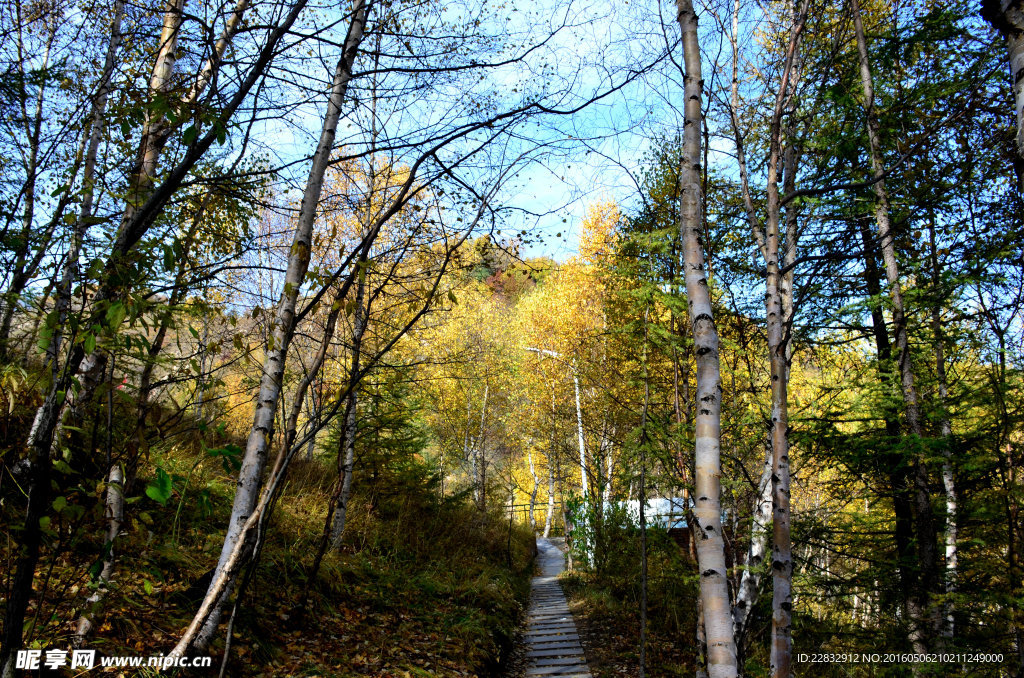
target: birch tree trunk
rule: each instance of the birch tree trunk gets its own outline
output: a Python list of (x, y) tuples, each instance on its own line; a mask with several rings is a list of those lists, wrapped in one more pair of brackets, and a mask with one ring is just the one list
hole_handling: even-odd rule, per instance
[[(149, 110), (146, 115), (136, 163), (129, 181), (128, 194), (114, 246), (106, 268), (108, 273), (116, 266), (121, 265), (120, 259), (134, 247), (130, 234), (138, 213), (153, 193), (160, 159), (174, 129), (164, 112)], [(150, 86), (153, 101), (170, 93), (172, 88), (178, 49), (178, 42), (186, 0), (169, 0), (164, 15), (160, 46)], [(184, 107), (195, 106), (220, 67), (224, 54), (241, 26), (241, 22), (249, 6), (249, 0), (238, 0), (210, 54), (182, 103)], [(96, 348), (86, 357), (81, 364), (82, 390), (77, 402), (89, 403), (102, 378), (107, 352)], [(116, 299), (124, 294), (109, 278), (97, 294), (96, 301), (103, 302)]]
[(474, 471), (475, 495), (478, 509), (483, 512), (486, 508), (486, 459), (484, 454), (486, 417), (489, 391), (489, 386), (485, 380), (485, 387), (481, 412), (479, 433), (474, 450)]
[(791, 129), (785, 154), (782, 148), (783, 137), (782, 116), (795, 99), (800, 43), (808, 4), (805, 0), (799, 9), (791, 3), (791, 25), (789, 41), (770, 125), (765, 238), (762, 250), (766, 265), (766, 314), (771, 384), (771, 419), (773, 536), (772, 573), (773, 577), (771, 667), (774, 678), (788, 678), (792, 673), (792, 579), (793, 565), (790, 518), (790, 476), (788, 426), (788, 384), (790, 371), (791, 347), (789, 327), (793, 314), (792, 269), (783, 274), (780, 252), (791, 262), (795, 260), (796, 236), (796, 214), (792, 207), (786, 213), (787, 238), (784, 251), (781, 245), (781, 200), (779, 192), (780, 169), (786, 170), (784, 179), (791, 184), (795, 182), (795, 151)]
[(549, 453), (548, 464), (548, 497), (547, 510), (543, 535), (544, 539), (549, 537), (554, 515), (555, 501), (555, 482), (553, 469)]
[[(147, 231), (159, 212), (184, 180), (188, 173), (208, 150), (218, 135), (217, 127), (211, 127), (195, 141), (158, 190), (153, 190), (153, 174), (140, 184), (139, 172), (143, 171), (147, 160), (156, 160), (174, 128), (162, 123), (158, 125), (162, 133), (154, 140), (152, 123), (160, 116), (149, 116), (139, 148), (139, 160), (131, 173), (129, 192), (119, 228), (107, 258), (97, 292), (93, 297), (91, 317), (83, 324), (87, 327), (104, 324), (104, 316), (110, 304), (125, 294), (116, 271)], [(74, 378), (85, 371), (77, 402), (89, 401), (104, 372), (106, 354), (99, 350), (86, 357), (82, 343), (72, 345), (63, 368), (37, 412), (26, 443), (34, 453), (45, 448), (48, 455), (63, 410), (72, 399), (66, 395)], [(251, 70), (241, 81), (238, 88), (220, 111), (219, 122), (226, 123), (242, 104), (274, 58), (279, 44), (305, 6), (308, 0), (296, 0), (271, 32)], [(150, 100), (157, 100), (169, 91), (184, 0), (174, 0), (167, 5), (161, 39), (150, 87)], [(224, 53), (239, 29), (248, 0), (239, 1), (184, 104), (195, 104), (219, 67)], [(144, 185), (145, 191), (135, 190)]]
[[(74, 640), (75, 646), (83, 646), (92, 630), (95, 619), (99, 616), (113, 571), (114, 559), (113, 544), (124, 521), (124, 488), (135, 476), (139, 456), (148, 454), (147, 430), (152, 392), (152, 377), (157, 358), (164, 344), (171, 321), (171, 313), (169, 309), (161, 319), (158, 329), (146, 352), (147, 358), (139, 379), (139, 387), (136, 405), (136, 420), (135, 429), (125, 461), (127, 472), (119, 465), (111, 466), (106, 493), (107, 518), (108, 524), (107, 549), (97, 591), (87, 601), (87, 609), (80, 618)], [(205, 210), (205, 199), (193, 217), (191, 225), (182, 242), (182, 252), (174, 282), (172, 293), (167, 305), (170, 310), (177, 306), (184, 291), (183, 283), (187, 268), (186, 261)], [(208, 330), (204, 326), (204, 337)]]
[(472, 450), (471, 445), (471, 439), (470, 430), (472, 418), (471, 407), (471, 397), (467, 391), (466, 416), (466, 424), (464, 437), (463, 458), (468, 461)]
[(104, 545), (105, 550), (101, 571), (97, 579), (97, 589), (86, 601), (86, 607), (79, 619), (73, 641), (75, 647), (81, 647), (92, 631), (95, 619), (102, 607), (114, 570), (115, 555), (114, 544), (120, 532), (124, 516), (124, 491), (125, 481), (124, 472), (120, 464), (115, 464), (110, 468), (106, 493), (106, 517), (109, 525)]
[(770, 446), (766, 446), (766, 451), (764, 467), (757, 486), (757, 495), (751, 522), (751, 536), (746, 559), (746, 566), (742, 572), (733, 608), (735, 641), (738, 650), (742, 651), (747, 628), (747, 620), (759, 597), (762, 566), (767, 547), (768, 527), (772, 513), (772, 454)]
[(944, 440), (943, 452), (942, 477), (946, 503), (945, 532), (945, 591), (946, 597), (943, 607), (944, 624), (943, 635), (949, 641), (955, 636), (954, 605), (952, 599), (957, 587), (957, 496), (951, 449), (952, 428), (948, 412), (948, 382), (946, 370), (945, 340), (939, 303), (941, 278), (936, 242), (934, 218), (929, 222), (929, 242), (935, 299), (931, 316), (934, 347), (934, 355), (938, 385), (939, 404), (942, 412), (940, 427), (940, 433)]
[[(312, 362), (308, 367), (305, 375), (298, 385), (285, 425), (285, 429), (281, 447), (286, 451), (295, 441), (298, 429), (298, 420), (300, 415), (310, 387), (320, 371), (335, 333), (338, 317), (342, 306), (341, 300), (336, 298), (333, 302), (326, 321), (324, 332), (320, 346)], [(310, 440), (311, 445), (308, 458), (312, 459), (312, 447), (315, 437)]]
[[(613, 447), (609, 440), (606, 450), (606, 481), (603, 499), (604, 503), (610, 503), (612, 499), (613, 493), (614, 461)], [(614, 429), (612, 434), (614, 436)]]
[(530, 473), (533, 481), (533, 486), (530, 497), (529, 506), (529, 523), (532, 531), (536, 531), (536, 519), (534, 514), (537, 494), (538, 494), (539, 480), (536, 471), (532, 455), (532, 449), (528, 449), (528, 460)]
[[(872, 169), (875, 181), (873, 188), (876, 195), (875, 216), (892, 309), (898, 368), (908, 429), (919, 440), (922, 435), (919, 403), (912, 366), (902, 288), (889, 215), (889, 201), (884, 179), (884, 172), (874, 100), (873, 84), (865, 35), (858, 0), (850, 0), (856, 36)], [(918, 559), (920, 576), (910, 622), (910, 639), (916, 653), (928, 652), (927, 635), (940, 631), (941, 622), (938, 615), (931, 609), (930, 599), (937, 576), (938, 557), (936, 541), (937, 536), (931, 504), (928, 473), (920, 454), (914, 454), (912, 473)]]
[[(330, 535), (330, 545), (333, 550), (339, 550), (347, 520), (347, 507), (351, 494), (356, 437), (358, 432), (357, 413), (359, 384), (360, 378), (362, 342), (368, 321), (369, 308), (364, 305), (366, 282), (366, 274), (360, 271), (356, 290), (352, 340), (352, 357), (350, 366), (349, 389), (343, 426), (342, 444), (339, 448), (339, 464), (338, 491), (336, 495)], [(359, 262), (365, 272), (366, 260)]]
[[(15, 254), (11, 270), (4, 272), (4, 278), (10, 275), (8, 287), (3, 294), (3, 311), (0, 323), (0, 361), (9, 362), (12, 323), (23, 293), (35, 275), (48, 252), (51, 239), (73, 194), (71, 187), (81, 166), (85, 136), (83, 136), (66, 179), (69, 185), (58, 200), (51, 219), (42, 227), (36, 222), (37, 188), (40, 177), (40, 160), (47, 152), (42, 146), (45, 142), (43, 131), (44, 107), (48, 83), (46, 78), (39, 80), (31, 109), (28, 89), (35, 78), (32, 73), (25, 70), (34, 55), (23, 39), (27, 31), (46, 36), (38, 71), (45, 72), (51, 68), (51, 54), (57, 38), (58, 20), (52, 17), (34, 20), (27, 17), (20, 4), (14, 10), (19, 27), (12, 29), (16, 36), (16, 54), (19, 58), (17, 80), (10, 105), (12, 112), (17, 99), (20, 116), (10, 120), (14, 125), (23, 124), (25, 137), (23, 148), (27, 147), (21, 162), (25, 170), (25, 180), (15, 201), (15, 207), (23, 202), (22, 229), (19, 237), (7, 239), (7, 245)], [(37, 31), (29, 29), (30, 24), (35, 24)], [(5, 225), (4, 234), (10, 236)]]
[[(145, 200), (154, 185), (160, 155), (166, 143), (169, 128), (165, 114), (149, 110), (146, 115), (135, 166), (129, 180), (128, 194), (119, 229), (119, 236), (123, 237), (126, 226), (131, 222), (136, 210)], [(170, 93), (177, 58), (180, 30), (186, 0), (168, 0), (165, 10), (156, 61), (149, 85), (150, 98), (155, 100)], [(80, 369), (83, 376), (81, 393), (76, 402), (80, 404), (89, 403), (106, 367), (106, 351), (94, 350), (85, 356)], [(105, 301), (111, 290), (105, 290), (97, 295), (97, 301)], [(124, 254), (115, 246), (115, 258)]]
[(82, 185), (82, 201), (79, 216), (74, 225), (55, 303), (55, 321), (46, 351), (46, 363), (50, 369), (53, 383), (42, 404), (37, 411), (26, 443), (30, 456), (30, 482), (25, 523), (20, 542), (20, 549), (4, 615), (3, 635), (0, 641), (0, 673), (4, 678), (13, 675), (14, 652), (21, 647), (25, 613), (31, 593), (42, 535), (39, 522), (49, 502), (52, 461), (51, 441), (62, 409), (64, 380), (59, 379), (61, 346), (69, 308), (73, 284), (78, 275), (78, 266), (82, 241), (92, 215), (95, 169), (105, 118), (105, 112), (116, 55), (122, 40), (121, 27), (124, 5), (122, 0), (116, 0), (104, 66), (92, 106)]
[(581, 474), (581, 493), (585, 503), (589, 494), (589, 485), (587, 471), (587, 463), (585, 447), (585, 441), (581, 408), (579, 380), (575, 362), (573, 359), (572, 368), (572, 373), (574, 385), (575, 397), (575, 404), (579, 458), (579, 462)]
[[(227, 575), (227, 564), (255, 507), (273, 433), (274, 421), (281, 395), (281, 389), (287, 351), (293, 336), (296, 301), (307, 271), (310, 259), (312, 230), (322, 190), (324, 175), (332, 153), (337, 126), (352, 73), (352, 68), (366, 24), (368, 7), (366, 0), (353, 0), (351, 21), (342, 54), (337, 64), (320, 137), (312, 161), (301, 204), (285, 277), (285, 282), (273, 321), (261, 378), (254, 421), (243, 458), (230, 520), (221, 554), (203, 606), (209, 608), (206, 618), (198, 620), (202, 626), (201, 630), (190, 628), (174, 650), (183, 652), (190, 647), (200, 652), (209, 644), (215, 633), (226, 601), (233, 587), (234, 575), (225, 583), (217, 580)], [(216, 602), (211, 603), (209, 599), (219, 587), (223, 592), (216, 594)]]
[(691, 0), (677, 0), (678, 20), (681, 29), (685, 71), (683, 154), (680, 171), (680, 227), (685, 269), (685, 281), (696, 354), (698, 405), (695, 421), (696, 453), (695, 476), (696, 502), (693, 513), (698, 533), (697, 551), (700, 574), (700, 591), (707, 648), (707, 666), (709, 678), (734, 678), (737, 674), (737, 659), (727, 581), (724, 545), (721, 522), (720, 487), (721, 392), (718, 335), (713, 318), (713, 309), (705, 273), (702, 234), (701, 145), (703, 83), (696, 14)]
[(1024, 160), (1024, 7), (1021, 0), (982, 0), (981, 13), (1000, 33), (1006, 40), (1012, 81), (1017, 130), (1016, 135), (1017, 150), (1020, 157)]
[[(581, 475), (582, 508), (583, 514), (576, 517), (575, 524), (583, 526), (585, 535), (590, 534), (589, 508), (589, 486), (584, 432), (582, 418), (579, 379), (575, 359), (572, 361), (572, 373), (574, 385), (578, 448), (579, 454), (579, 463)], [(585, 563), (590, 563), (592, 559), (593, 545), (588, 535), (583, 539), (583, 550)]]

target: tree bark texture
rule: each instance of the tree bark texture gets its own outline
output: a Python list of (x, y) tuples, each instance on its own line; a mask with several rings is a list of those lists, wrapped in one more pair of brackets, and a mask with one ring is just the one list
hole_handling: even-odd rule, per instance
[(1019, 0), (982, 0), (981, 13), (1000, 33), (1006, 39), (1012, 82), (1016, 123), (1016, 145), (1019, 156), (1024, 160), (1024, 4)]
[(934, 218), (929, 225), (930, 262), (932, 267), (934, 298), (931, 317), (934, 347), (934, 354), (939, 400), (941, 410), (940, 433), (944, 441), (943, 450), (943, 462), (941, 471), (946, 503), (945, 530), (945, 591), (946, 597), (943, 607), (943, 636), (948, 640), (955, 636), (954, 604), (952, 598), (957, 589), (958, 561), (957, 532), (957, 496), (952, 453), (952, 426), (948, 411), (948, 381), (946, 369), (945, 340), (939, 300), (941, 299), (941, 273), (936, 242)]
[(759, 597), (762, 567), (767, 548), (768, 536), (768, 526), (771, 521), (772, 511), (772, 454), (770, 445), (766, 445), (765, 464), (756, 489), (757, 493), (751, 523), (751, 535), (748, 547), (745, 567), (742, 573), (733, 608), (735, 641), (738, 651), (743, 649), (747, 628), (748, 618)]
[(685, 282), (696, 355), (697, 382), (695, 507), (693, 513), (697, 529), (697, 551), (700, 574), (700, 591), (707, 648), (707, 667), (709, 678), (734, 678), (737, 674), (737, 658), (729, 596), (721, 518), (720, 489), (721, 392), (718, 333), (714, 322), (711, 297), (706, 277), (702, 235), (701, 143), (703, 82), (698, 34), (698, 20), (691, 0), (677, 0), (678, 22), (681, 29), (685, 71), (683, 153), (680, 171), (680, 227), (685, 271)]
[(529, 468), (533, 484), (530, 496), (529, 505), (529, 523), (532, 531), (536, 531), (536, 519), (534, 514), (539, 485), (539, 481), (532, 455), (532, 449), (527, 448)]
[[(364, 304), (366, 276), (360, 271), (356, 290), (352, 337), (352, 353), (350, 366), (349, 389), (343, 425), (342, 443), (339, 447), (338, 485), (331, 525), (330, 544), (333, 550), (340, 549), (347, 520), (347, 507), (351, 494), (356, 438), (358, 431), (357, 413), (362, 344), (364, 334), (367, 326), (369, 309)], [(366, 262), (362, 260), (361, 265), (365, 267)]]
[[(342, 54), (337, 64), (320, 137), (312, 161), (300, 207), (283, 288), (271, 328), (260, 384), (254, 421), (243, 458), (230, 520), (221, 554), (207, 596), (207, 600), (220, 587), (216, 602), (202, 621), (202, 631), (194, 637), (196, 650), (203, 650), (212, 639), (231, 588), (230, 582), (218, 584), (218, 579), (225, 575), (229, 559), (256, 504), (274, 428), (274, 421), (280, 399), (286, 356), (294, 333), (296, 301), (310, 262), (312, 230), (318, 208), (325, 172), (333, 152), (336, 130), (352, 73), (352, 68), (366, 24), (368, 7), (366, 0), (353, 0), (352, 17)], [(191, 628), (182, 640), (191, 640)]]

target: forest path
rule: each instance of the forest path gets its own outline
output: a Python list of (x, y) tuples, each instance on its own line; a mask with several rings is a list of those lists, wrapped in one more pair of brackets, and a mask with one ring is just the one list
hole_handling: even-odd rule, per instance
[(573, 619), (557, 577), (564, 570), (564, 557), (562, 551), (545, 538), (537, 538), (539, 557), (540, 574), (531, 580), (531, 602), (527, 617), (527, 628), (524, 634), (528, 664), (525, 674), (528, 678), (536, 676), (571, 678), (592, 678), (590, 673)]

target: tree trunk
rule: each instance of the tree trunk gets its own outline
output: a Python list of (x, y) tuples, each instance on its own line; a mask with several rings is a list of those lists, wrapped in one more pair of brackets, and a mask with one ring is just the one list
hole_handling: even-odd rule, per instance
[(982, 0), (981, 13), (1000, 33), (1006, 40), (1013, 88), (1014, 104), (1016, 119), (1016, 143), (1019, 156), (1024, 160), (1024, 10), (1021, 0)]
[[(129, 235), (138, 213), (145, 205), (152, 194), (161, 156), (174, 129), (164, 112), (149, 110), (146, 115), (136, 163), (130, 178), (126, 203), (112, 254), (107, 263), (106, 272), (111, 273), (114, 266), (124, 265), (118, 260), (135, 246), (129, 243)], [(150, 92), (157, 98), (167, 96), (173, 87), (173, 83), (180, 30), (187, 0), (169, 0), (164, 15), (160, 46), (150, 85)], [(187, 95), (182, 102), (185, 107), (195, 106), (220, 66), (224, 54), (239, 29), (244, 15), (249, 5), (249, 0), (238, 0), (220, 35)], [(106, 352), (98, 349), (87, 355), (82, 363), (82, 389), (79, 401), (84, 404), (90, 402), (105, 367)], [(95, 299), (100, 302), (117, 300), (124, 293), (109, 277), (107, 283)]]
[(681, 29), (685, 66), (685, 112), (683, 156), (680, 171), (680, 227), (684, 258), (686, 290), (696, 353), (698, 405), (695, 421), (696, 449), (696, 503), (693, 513), (698, 533), (697, 548), (709, 678), (734, 678), (737, 674), (737, 659), (727, 581), (724, 545), (721, 522), (720, 488), (721, 390), (717, 330), (714, 324), (712, 302), (705, 275), (702, 236), (701, 144), (702, 112), (701, 104), (703, 84), (696, 17), (691, 0), (677, 0), (678, 20)]
[(530, 472), (533, 481), (533, 485), (529, 502), (529, 523), (532, 531), (536, 531), (536, 520), (534, 512), (535, 510), (536, 499), (538, 492), (539, 482), (532, 455), (532, 449), (528, 449), (528, 460)]
[(575, 360), (573, 360), (572, 369), (573, 383), (574, 381), (575, 405), (579, 458), (581, 477), (581, 490), (584, 503), (587, 499), (589, 486), (587, 471), (587, 464), (583, 423), (582, 418), (579, 383)]
[[(93, 628), (95, 618), (100, 615), (109, 580), (113, 573), (113, 541), (118, 535), (124, 519), (124, 488), (134, 478), (139, 456), (147, 454), (147, 426), (152, 390), (152, 378), (157, 358), (163, 346), (171, 321), (171, 314), (185, 290), (182, 286), (186, 272), (186, 260), (193, 244), (195, 235), (204, 213), (207, 202), (203, 201), (193, 218), (192, 223), (182, 243), (182, 252), (174, 282), (172, 293), (156, 333), (147, 350), (146, 361), (140, 376), (139, 391), (136, 406), (136, 423), (131, 448), (125, 459), (126, 472), (117, 464), (111, 468), (107, 491), (108, 542), (110, 550), (104, 563), (97, 592), (87, 600), (88, 610), (80, 619), (74, 642), (78, 646), (83, 646)], [(204, 325), (204, 335), (207, 330)]]
[[(916, 560), (913, 547), (913, 513), (909, 472), (903, 459), (897, 454), (889, 454), (879, 462), (880, 470), (888, 475), (892, 493), (894, 520), (894, 539), (897, 556), (897, 570), (899, 577), (901, 602), (905, 619), (920, 619), (921, 612), (916, 593)], [(871, 303), (872, 326), (879, 368), (879, 375), (883, 382), (888, 382), (896, 376), (889, 371), (892, 358), (891, 346), (880, 304)], [(876, 264), (874, 243), (865, 220), (860, 220), (860, 233), (864, 249), (866, 285), (869, 296), (877, 300), (881, 294), (880, 273)], [(889, 444), (894, 445), (901, 435), (896, 412), (887, 407), (884, 413), (885, 428)]]
[[(286, 451), (291, 447), (297, 437), (298, 421), (308, 392), (311, 385), (316, 378), (326, 358), (327, 353), (334, 336), (342, 304), (340, 299), (334, 298), (329, 312), (320, 346), (312, 362), (308, 367), (305, 375), (297, 387), (290, 410), (286, 419), (284, 435), (281, 448)], [(316, 437), (310, 439), (310, 449), (309, 458), (312, 459), (312, 444)]]
[[(147, 121), (146, 132), (140, 142), (139, 160), (133, 169), (125, 211), (92, 300), (92, 310), (85, 322), (84, 327), (104, 326), (106, 310), (126, 292), (117, 270), (146, 233), (156, 217), (185, 179), (188, 173), (208, 150), (218, 136), (218, 126), (212, 126), (192, 145), (157, 190), (136, 191), (138, 174), (150, 147), (151, 121)], [(76, 343), (71, 348), (63, 368), (50, 386), (50, 391), (37, 411), (26, 445), (33, 450), (52, 447), (61, 412), (71, 399), (66, 396), (73, 379), (83, 373), (78, 402), (87, 402), (101, 379), (106, 356), (102, 351), (86, 356), (82, 343)], [(241, 81), (238, 89), (220, 110), (219, 123), (226, 124), (248, 96), (277, 53), (279, 42), (286, 36), (308, 0), (296, 0), (270, 33), (251, 70)], [(173, 66), (177, 40), (177, 28), (180, 24), (180, 8), (176, 1), (168, 5), (164, 19), (164, 28), (151, 85), (151, 99), (160, 99), (166, 92), (153, 87), (170, 87), (168, 66)], [(239, 0), (204, 68), (185, 104), (194, 105), (221, 62), (221, 58), (239, 28), (248, 0)], [(162, 132), (154, 147), (157, 153), (166, 143), (173, 128), (162, 124)], [(82, 201), (91, 197), (88, 191)], [(149, 190), (153, 186), (150, 175)]]
[[(213, 638), (225, 603), (232, 589), (235, 575), (230, 576), (226, 582), (217, 581), (227, 575), (228, 562), (255, 507), (273, 433), (274, 421), (279, 401), (287, 351), (293, 336), (296, 301), (310, 262), (312, 229), (317, 213), (325, 172), (332, 154), (337, 126), (352, 73), (352, 68), (367, 20), (367, 5), (365, 0), (354, 0), (351, 22), (342, 54), (338, 61), (321, 133), (311, 166), (300, 207), (283, 288), (276, 312), (265, 358), (254, 420), (239, 474), (232, 512), (222, 551), (203, 607), (209, 607), (208, 613), (201, 620), (199, 613), (175, 649), (183, 653), (190, 648), (202, 652)], [(193, 629), (197, 621), (202, 625), (202, 630)]]
[[(858, 0), (852, 0), (851, 5), (857, 42), (872, 167), (875, 182), (873, 186), (876, 196), (875, 215), (892, 308), (894, 331), (897, 350), (897, 361), (908, 427), (912, 435), (919, 440), (922, 436), (919, 402), (914, 380), (902, 288), (889, 216), (889, 200), (883, 177), (884, 171), (874, 101), (873, 85), (866, 42)], [(928, 652), (928, 635), (940, 631), (941, 622), (938, 614), (931, 608), (930, 599), (938, 577), (937, 533), (931, 505), (928, 472), (920, 453), (915, 453), (912, 466), (913, 491), (916, 526), (917, 551), (921, 576), (918, 585), (918, 605), (923, 616), (909, 620), (911, 624), (910, 637), (916, 653)]]
[(124, 493), (125, 481), (123, 469), (120, 464), (114, 464), (110, 469), (106, 494), (106, 517), (108, 521), (108, 529), (104, 546), (105, 551), (101, 571), (97, 579), (97, 590), (86, 600), (86, 609), (80, 617), (73, 640), (75, 647), (82, 647), (92, 630), (95, 619), (101, 610), (113, 573), (115, 557), (114, 544), (119, 535), (124, 518)]
[(30, 454), (30, 483), (26, 519), (20, 542), (21, 546), (4, 616), (3, 635), (0, 641), (0, 674), (5, 678), (13, 675), (14, 652), (21, 647), (25, 613), (31, 592), (42, 534), (39, 522), (49, 505), (50, 477), (52, 465), (51, 439), (60, 417), (67, 380), (58, 378), (61, 371), (59, 362), (63, 332), (70, 303), (73, 284), (78, 274), (78, 263), (81, 244), (91, 216), (94, 193), (93, 184), (98, 147), (102, 135), (104, 116), (116, 54), (121, 42), (121, 23), (123, 15), (123, 0), (116, 0), (104, 68), (92, 106), (89, 141), (85, 157), (80, 215), (74, 226), (55, 304), (53, 325), (47, 324), (51, 333), (46, 352), (46, 362), (50, 369), (53, 383), (42, 404), (37, 410), (26, 445)]
[(486, 510), (486, 458), (484, 452), (485, 442), (486, 420), (489, 386), (485, 380), (485, 387), (481, 412), (479, 433), (474, 450), (474, 469), (475, 475), (474, 479), (477, 508), (481, 511)]
[[(606, 450), (606, 477), (603, 501), (607, 504), (611, 502), (613, 494), (614, 461), (613, 448), (609, 440)], [(611, 434), (614, 435), (614, 428)]]
[(779, 191), (780, 169), (784, 171), (784, 180), (791, 184), (795, 183), (796, 157), (791, 128), (785, 155), (782, 148), (783, 136), (782, 117), (795, 98), (800, 44), (807, 8), (806, 0), (799, 9), (791, 5), (792, 19), (789, 41), (770, 125), (765, 238), (762, 249), (766, 266), (766, 314), (771, 386), (771, 419), (773, 535), (772, 568), (773, 587), (770, 665), (774, 678), (788, 678), (792, 673), (792, 578), (793, 566), (790, 515), (790, 476), (788, 426), (788, 387), (791, 353), (789, 324), (792, 320), (793, 306), (792, 286), (793, 272), (783, 273), (780, 252), (790, 261), (795, 261), (796, 237), (796, 214), (792, 206), (786, 213), (787, 236), (784, 251), (781, 244), (781, 201)]
[[(333, 514), (330, 536), (330, 545), (333, 550), (339, 550), (347, 520), (347, 507), (351, 494), (356, 436), (358, 431), (357, 420), (358, 393), (359, 389), (362, 342), (368, 321), (369, 307), (364, 304), (366, 281), (365, 273), (360, 272), (356, 290), (352, 340), (352, 354), (350, 366), (349, 389), (343, 425), (344, 429), (339, 448), (338, 485)], [(365, 272), (365, 259), (359, 263)]]
[[(146, 115), (135, 166), (129, 180), (127, 200), (121, 220), (119, 235), (123, 234), (127, 225), (131, 222), (138, 207), (144, 203), (154, 185), (160, 156), (167, 142), (170, 129), (165, 113), (149, 110)], [(180, 30), (186, 0), (168, 0), (164, 13), (159, 48), (149, 86), (150, 95), (154, 99), (166, 96), (170, 93), (177, 58)], [(86, 356), (81, 364), (82, 390), (76, 406), (88, 405), (96, 388), (101, 382), (106, 366), (106, 351), (96, 349)], [(98, 294), (97, 301), (105, 301), (105, 295)], [(116, 252), (116, 257), (124, 252)]]
[[(788, 141), (784, 155), (782, 117), (796, 95), (799, 45), (807, 6), (804, 2), (799, 12), (792, 6), (792, 22), (785, 60), (770, 122), (766, 193), (766, 222), (763, 227), (756, 213), (750, 190), (743, 143), (737, 116), (739, 101), (739, 45), (738, 24), (739, 0), (733, 2), (731, 44), (733, 56), (730, 116), (737, 152), (745, 211), (756, 244), (766, 264), (766, 319), (771, 381), (770, 466), (773, 536), (772, 572), (773, 580), (773, 608), (770, 664), (775, 678), (787, 678), (791, 674), (792, 574), (793, 564), (791, 548), (789, 494), (788, 385), (792, 353), (790, 329), (793, 317), (793, 286), (797, 231), (795, 206), (787, 207), (785, 249), (781, 245), (781, 201), (779, 191), (780, 170), (789, 189), (795, 185), (796, 155), (791, 127), (785, 130)], [(751, 571), (754, 561), (748, 561), (748, 570), (741, 575), (741, 589), (737, 597), (735, 629), (739, 649), (749, 607), (756, 600), (758, 579)], [(749, 557), (763, 556), (764, 540), (756, 508)], [(759, 486), (760, 494), (770, 488)]]
[[(17, 252), (9, 286), (4, 295), (3, 315), (0, 321), (0, 361), (5, 362), (9, 360), (9, 344), (12, 322), (22, 293), (33, 275), (46, 250), (46, 244), (56, 225), (56, 219), (51, 223), (50, 234), (44, 234), (43, 241), (39, 245), (38, 256), (31, 259), (34, 265), (30, 265), (30, 256), (32, 249), (32, 237), (35, 230), (36, 184), (39, 177), (39, 156), (46, 86), (46, 80), (41, 80), (38, 85), (34, 110), (30, 115), (28, 108), (26, 82), (20, 84), (21, 119), (24, 123), (28, 153), (24, 160), (26, 172), (25, 182), (21, 190), (24, 196), (24, 209), (20, 242), (16, 247)], [(41, 64), (42, 71), (48, 70), (50, 65), (50, 54), (55, 38), (55, 30), (51, 25)], [(59, 203), (58, 210), (62, 211), (67, 202), (63, 198)], [(21, 30), (18, 34), (19, 52), (21, 43)], [(71, 193), (69, 188), (64, 194)]]
[(941, 291), (941, 277), (936, 243), (935, 224), (933, 218), (929, 223), (929, 241), (935, 299), (932, 311), (932, 325), (936, 371), (941, 418), (940, 431), (944, 443), (943, 449), (942, 479), (946, 500), (945, 537), (945, 591), (946, 597), (943, 607), (944, 624), (942, 636), (951, 641), (955, 634), (954, 612), (955, 608), (952, 598), (957, 587), (957, 497), (952, 455), (952, 428), (948, 411), (948, 382), (946, 370), (945, 343), (940, 307)]
[(553, 469), (550, 454), (548, 460), (548, 497), (547, 510), (543, 535), (544, 539), (549, 537), (554, 515), (555, 501), (555, 482)]
[(581, 476), (582, 515), (576, 517), (575, 524), (582, 526), (585, 535), (582, 548), (585, 564), (591, 562), (592, 558), (593, 545), (589, 537), (590, 530), (589, 517), (589, 512), (591, 508), (589, 504), (589, 486), (584, 432), (581, 407), (579, 382), (575, 359), (572, 361), (572, 373), (574, 385), (579, 461)]
[(756, 500), (751, 521), (751, 536), (746, 559), (746, 566), (742, 572), (733, 610), (734, 620), (734, 633), (737, 649), (742, 653), (747, 627), (748, 618), (759, 597), (760, 581), (762, 574), (762, 565), (767, 546), (768, 528), (772, 513), (772, 455), (770, 445), (766, 445), (766, 454), (764, 468), (758, 483)]

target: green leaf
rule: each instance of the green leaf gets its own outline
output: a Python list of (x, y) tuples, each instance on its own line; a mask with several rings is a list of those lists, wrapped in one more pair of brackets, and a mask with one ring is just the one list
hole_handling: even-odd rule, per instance
[(209, 449), (206, 452), (209, 457), (214, 458), (219, 458), (225, 471), (229, 473), (234, 472), (239, 470), (241, 466), (241, 458), (244, 451), (238, 446), (233, 444), (229, 444), (224, 447)]
[(143, 585), (144, 589), (147, 595), (152, 595), (154, 591), (153, 584), (147, 579), (143, 579)]
[(197, 128), (193, 125), (185, 129), (182, 136), (182, 140), (185, 145), (188, 146), (192, 145), (196, 138), (198, 133)]
[(157, 477), (146, 487), (145, 494), (152, 499), (162, 505), (166, 505), (173, 493), (173, 482), (171, 476), (161, 467), (156, 467)]
[(90, 333), (86, 335), (83, 341), (83, 348), (87, 354), (91, 354), (95, 350), (96, 346), (96, 339), (95, 335)]
[(62, 496), (58, 496), (58, 497), (54, 499), (53, 504), (52, 504), (55, 511), (59, 512), (63, 510), (67, 506), (67, 502), (66, 498)]
[(108, 309), (106, 315), (106, 320), (108, 325), (112, 330), (116, 330), (120, 326), (126, 315), (126, 309), (123, 303), (119, 301), (113, 303)]

